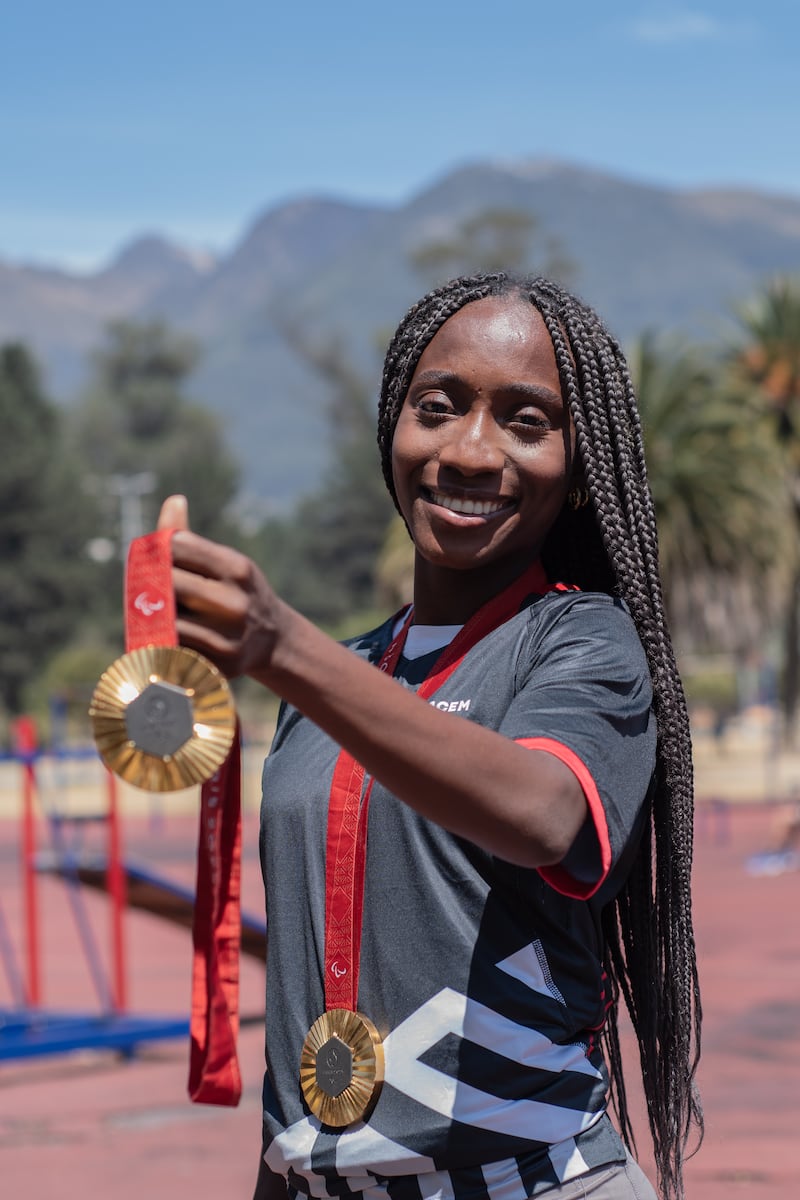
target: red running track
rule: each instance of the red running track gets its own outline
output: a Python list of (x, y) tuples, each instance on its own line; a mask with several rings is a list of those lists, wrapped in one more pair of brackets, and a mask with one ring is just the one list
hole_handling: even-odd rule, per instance
[[(797, 1152), (797, 1123), (800, 1107), (800, 870), (773, 876), (748, 874), (745, 860), (767, 842), (774, 821), (771, 810), (743, 807), (722, 811), (702, 810), (698, 823), (695, 886), (696, 923), (706, 1019), (700, 1080), (707, 1120), (706, 1142), (687, 1167), (687, 1200), (781, 1200), (800, 1195), (800, 1157)], [(0, 1063), (0, 1179), (8, 1200), (52, 1200), (53, 1195), (102, 1200), (205, 1200), (249, 1200), (255, 1176), (260, 1132), (260, 1080), (263, 1056), (260, 1025), (245, 1027), (239, 1043), (245, 1090), (238, 1110), (192, 1106), (186, 1098), (187, 1050), (180, 1042), (155, 1043), (128, 1062), (96, 1051), (21, 1063)], [(186, 1013), (189, 993), (190, 946), (187, 933), (144, 913), (130, 913), (126, 922), (130, 1008), (136, 1012)], [(89, 1009), (95, 1003), (64, 895), (64, 885), (54, 878), (41, 880), (45, 1004)], [(192, 881), (194, 822), (173, 817), (154, 826), (146, 821), (126, 821), (126, 856), (185, 884)], [(17, 828), (0, 821), (0, 901), (12, 933), (19, 929), (20, 890), (14, 854)], [(249, 815), (243, 889), (246, 907), (258, 913), (261, 903), (255, 818)], [(261, 970), (255, 962), (243, 961), (242, 1012), (257, 1013), (263, 1004)], [(108, 926), (107, 901), (100, 895), (86, 895), (87, 911), (102, 938)], [(0, 1008), (10, 1001), (0, 972)]]

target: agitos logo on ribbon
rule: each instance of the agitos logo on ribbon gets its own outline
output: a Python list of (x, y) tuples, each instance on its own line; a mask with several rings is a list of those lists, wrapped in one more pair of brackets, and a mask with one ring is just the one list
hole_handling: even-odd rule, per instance
[(193, 970), (189, 1094), (195, 1102), (237, 1105), (242, 1091), (237, 1057), (241, 839), (239, 730), (228, 681), (213, 664), (195, 651), (177, 645), (175, 598), (171, 580), (171, 530), (162, 530), (134, 540), (129, 550), (125, 586), (126, 653), (104, 673), (96, 687), (89, 710), (98, 751), (108, 768), (128, 783), (150, 791), (171, 791), (202, 784), (196, 896), (193, 926)]

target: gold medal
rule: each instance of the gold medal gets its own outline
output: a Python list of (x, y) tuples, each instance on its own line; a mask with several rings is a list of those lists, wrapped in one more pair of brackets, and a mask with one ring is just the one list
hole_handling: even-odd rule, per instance
[(327, 1011), (314, 1022), (306, 1037), (301, 1054), (300, 1081), (302, 1091), (308, 1106), (324, 1125), (341, 1128), (366, 1118), (377, 1100), (384, 1077), (384, 1053), (381, 1038), (373, 1023), (361, 1014), (342, 1008), (335, 1008)]
[(228, 681), (212, 663), (193, 650), (175, 646), (146, 646), (123, 655), (103, 674), (94, 691), (89, 711), (98, 752), (111, 771), (138, 788), (159, 792), (179, 790), (208, 780), (226, 760), (233, 742), (236, 725), (235, 709)]

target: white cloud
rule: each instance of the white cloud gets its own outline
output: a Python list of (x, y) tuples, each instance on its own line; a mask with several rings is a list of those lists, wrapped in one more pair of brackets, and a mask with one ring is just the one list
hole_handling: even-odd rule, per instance
[(716, 39), (724, 36), (726, 31), (722, 23), (702, 12), (683, 10), (675, 10), (658, 16), (642, 17), (635, 21), (631, 27), (631, 31), (636, 40), (653, 43), (670, 43)]

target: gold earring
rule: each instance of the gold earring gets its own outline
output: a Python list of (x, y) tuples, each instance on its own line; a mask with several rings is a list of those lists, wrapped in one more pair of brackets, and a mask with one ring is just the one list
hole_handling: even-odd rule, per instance
[(568, 495), (568, 503), (574, 512), (586, 506), (589, 502), (590, 498), (588, 488), (584, 487), (576, 487), (571, 490)]

